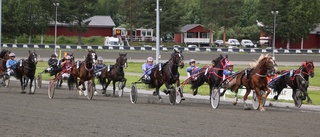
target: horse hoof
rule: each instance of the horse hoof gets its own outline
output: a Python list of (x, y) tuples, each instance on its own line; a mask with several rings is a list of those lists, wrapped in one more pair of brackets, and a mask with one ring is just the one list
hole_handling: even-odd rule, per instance
[(274, 96), (273, 98), (274, 100), (278, 100), (278, 96)]
[(80, 91), (78, 91), (80, 96), (84, 95), (83, 94), (82, 91), (78, 90)]
[(163, 91), (167, 96), (169, 93), (169, 91), (167, 90), (163, 90)]
[(193, 94), (193, 96), (197, 95), (198, 91), (194, 91)]
[(102, 91), (101, 94), (106, 94), (106, 91)]
[(30, 92), (27, 94), (34, 95), (34, 93), (32, 92)]
[(260, 111), (263, 112), (266, 110), (264, 108), (260, 108)]
[(156, 91), (154, 91), (153, 94), (153, 96), (157, 96), (158, 95)]
[(251, 110), (251, 108), (249, 107), (245, 107), (244, 110)]
[(312, 104), (312, 100), (308, 100), (308, 103), (311, 104)]
[(185, 97), (181, 97), (181, 100), (185, 100)]

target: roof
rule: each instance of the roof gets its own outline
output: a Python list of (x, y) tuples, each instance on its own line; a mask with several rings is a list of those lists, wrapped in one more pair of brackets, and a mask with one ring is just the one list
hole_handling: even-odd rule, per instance
[(179, 30), (182, 32), (187, 32), (187, 31), (192, 29), (200, 25), (203, 26), (200, 24), (188, 24), (184, 26)]
[[(111, 17), (109, 16), (93, 16), (89, 18), (84, 21), (90, 21), (90, 24), (89, 22), (88, 27), (114, 27), (116, 26)], [(57, 26), (68, 26), (68, 24), (67, 23), (63, 23), (57, 22)], [(49, 26), (54, 26), (55, 24), (55, 22), (54, 21), (50, 21)]]

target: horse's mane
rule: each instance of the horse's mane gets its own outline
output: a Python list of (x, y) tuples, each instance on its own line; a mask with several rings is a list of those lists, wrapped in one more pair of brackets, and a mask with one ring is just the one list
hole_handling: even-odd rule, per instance
[(250, 66), (253, 67), (257, 67), (257, 66), (260, 62), (261, 61), (267, 57), (270, 57), (268, 56), (270, 55), (266, 54), (267, 55), (261, 54), (259, 58), (257, 59), (259, 60), (255, 60), (255, 62), (250, 63)]
[(4, 57), (8, 51), (9, 50), (3, 49), (0, 54), (0, 58), (4, 58)]

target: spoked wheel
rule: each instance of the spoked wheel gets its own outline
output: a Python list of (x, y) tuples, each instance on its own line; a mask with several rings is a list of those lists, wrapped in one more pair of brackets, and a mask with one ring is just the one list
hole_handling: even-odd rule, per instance
[[(258, 110), (260, 105), (259, 102), (259, 101), (256, 95), (255, 91), (253, 91), (252, 96), (252, 105), (253, 109)], [(262, 98), (262, 94), (263, 95), (266, 93), (264, 91), (260, 91), (260, 95), (262, 100), (263, 107), (264, 106), (266, 99)]]
[(216, 109), (217, 108), (218, 108), (220, 100), (220, 89), (218, 88), (213, 88), (211, 93), (210, 100), (210, 101), (212, 108)]
[(94, 89), (94, 84), (90, 81), (88, 81), (87, 88), (87, 97), (90, 101), (93, 97), (94, 93), (95, 90)]
[(182, 91), (182, 87), (179, 88), (178, 86), (176, 89), (177, 93), (176, 91), (176, 103), (179, 104), (180, 104), (182, 99), (181, 96)]
[(170, 89), (169, 98), (170, 104), (173, 105), (176, 103), (176, 91), (175, 87), (171, 87)]
[(131, 88), (130, 97), (131, 103), (135, 104), (137, 100), (138, 96), (137, 88), (135, 84), (133, 83), (132, 82)]
[(301, 95), (301, 91), (300, 90), (296, 90), (296, 93), (294, 97), (294, 102), (296, 107), (300, 108), (302, 104), (302, 101), (300, 97)]
[(42, 86), (42, 75), (40, 74), (38, 74), (37, 83), (37, 88), (41, 88)]
[(37, 83), (35, 82), (37, 81), (35, 77), (34, 78), (31, 88), (30, 86), (30, 94), (34, 94), (36, 90)]
[(4, 87), (7, 88), (8, 87), (10, 83), (10, 79), (9, 75), (5, 75), (6, 77), (4, 81), (5, 85)]
[(55, 90), (56, 81), (52, 80), (50, 80), (48, 88), (48, 96), (51, 100), (53, 98)]
[(124, 82), (120, 82), (122, 81), (118, 82), (118, 96), (121, 97), (123, 96), (123, 86)]

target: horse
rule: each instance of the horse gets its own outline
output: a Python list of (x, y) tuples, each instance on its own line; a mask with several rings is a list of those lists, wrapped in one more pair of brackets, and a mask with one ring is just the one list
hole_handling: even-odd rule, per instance
[[(180, 75), (178, 71), (178, 67), (183, 68), (184, 66), (184, 58), (182, 54), (182, 51), (179, 52), (179, 51), (174, 50), (174, 53), (171, 54), (171, 57), (166, 63), (162, 64), (157, 64), (152, 70), (151, 68), (150, 81), (148, 84), (149, 88), (156, 88), (156, 90), (153, 94), (154, 96), (158, 96), (159, 100), (163, 101), (162, 100), (162, 98), (159, 93), (159, 90), (162, 85), (165, 84), (166, 88), (169, 89), (173, 88), (172, 85), (173, 84), (175, 83), (177, 87), (177, 88), (181, 89), (179, 77)], [(170, 92), (169, 90), (165, 90), (163, 91), (165, 94), (169, 94)], [(181, 93), (181, 97), (183, 97), (183, 93)]]
[[(254, 90), (257, 97), (260, 105), (259, 107), (260, 111), (265, 111), (264, 106), (263, 108), (262, 98), (266, 99), (270, 92), (271, 91), (268, 86), (267, 75), (268, 71), (277, 71), (277, 65), (275, 61), (271, 56), (265, 55), (265, 56), (262, 54), (259, 59), (257, 65), (250, 69), (246, 69), (241, 71), (237, 73), (235, 84), (231, 86), (231, 90), (236, 93), (235, 94), (235, 99), (233, 103), (235, 106), (237, 103), (238, 97), (237, 99), (238, 90), (242, 85), (246, 87), (246, 92), (243, 98), (244, 107), (246, 110), (248, 109), (246, 101), (248, 96), (252, 89), (253, 90)], [(265, 91), (268, 92), (264, 95), (260, 96), (260, 91)]]
[[(103, 68), (101, 71), (101, 75), (98, 79), (99, 81), (102, 85), (103, 89), (102, 88), (103, 92), (102, 91), (103, 95), (105, 93), (107, 88), (111, 81), (113, 82), (113, 93), (112, 95), (114, 98), (115, 94), (115, 87), (116, 89), (115, 83), (119, 81), (124, 82), (121, 88), (122, 88), (125, 86), (127, 79), (123, 76), (125, 76), (124, 69), (128, 67), (127, 63), (127, 59), (126, 57), (127, 53), (123, 54), (120, 54), (119, 52), (119, 56), (116, 60), (116, 63), (113, 65), (109, 66), (109, 71), (107, 67)], [(107, 83), (106, 80), (106, 79), (108, 79)]]
[[(191, 89), (197, 89), (198, 89), (199, 85), (200, 87), (204, 82), (208, 83), (210, 91), (210, 96), (211, 96), (213, 88), (218, 86), (221, 82), (223, 78), (223, 71), (225, 68), (227, 64), (228, 60), (228, 56), (227, 54), (224, 58), (220, 53), (220, 56), (215, 59), (212, 60), (212, 62), (213, 66), (206, 66), (202, 67), (199, 74), (197, 75), (196, 76), (196, 80), (191, 81), (192, 87), (191, 85)], [(195, 95), (197, 94), (197, 90), (194, 90), (196, 91), (192, 94)]]
[[(94, 64), (96, 63), (97, 59), (97, 55), (95, 50), (88, 50), (88, 53), (84, 61), (78, 64), (79, 63), (74, 63), (72, 68), (71, 69), (71, 73), (69, 78), (68, 79), (69, 90), (71, 90), (70, 84), (71, 85), (75, 82), (80, 94), (81, 94), (80, 87), (81, 86), (82, 86), (81, 90), (85, 91), (86, 89), (84, 82), (87, 81), (91, 80), (91, 81), (95, 86), (94, 79)], [(78, 84), (78, 78), (80, 78), (80, 82)]]
[(21, 87), (22, 90), (21, 93), (27, 93), (24, 91), (27, 86), (30, 78), (30, 89), (29, 94), (34, 94), (34, 93), (31, 88), (36, 85), (32, 85), (35, 76), (37, 61), (38, 63), (37, 56), (37, 55), (35, 51), (30, 51), (29, 49), (29, 55), (27, 59), (22, 59), (18, 61), (15, 70), (14, 68), (15, 76), (18, 79), (20, 79)]
[(1, 74), (7, 69), (6, 66), (6, 62), (9, 58), (9, 54), (12, 52), (9, 50), (3, 49), (0, 54), (0, 74)]
[(281, 93), (283, 89), (287, 87), (288, 84), (292, 89), (293, 93), (292, 94), (293, 99), (295, 95), (297, 90), (298, 90), (302, 91), (303, 95), (304, 96), (300, 97), (303, 101), (304, 100), (307, 98), (308, 98), (307, 102), (310, 103), (312, 103), (312, 101), (309, 96), (307, 92), (307, 88), (309, 87), (309, 75), (312, 79), (314, 76), (314, 66), (313, 61), (306, 61), (296, 70), (292, 70), (292, 77), (290, 74), (290, 70), (286, 70), (281, 72), (282, 76), (277, 79), (277, 77), (272, 85), (273, 89), (278, 93), (274, 97), (275, 100), (278, 100), (278, 97)]

